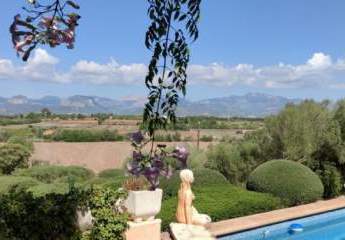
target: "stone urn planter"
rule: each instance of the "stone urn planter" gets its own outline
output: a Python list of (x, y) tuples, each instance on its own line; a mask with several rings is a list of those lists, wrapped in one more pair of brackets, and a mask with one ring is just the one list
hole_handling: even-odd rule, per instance
[(163, 192), (162, 189), (157, 189), (153, 191), (144, 190), (142, 191), (129, 191), (128, 196), (124, 203), (128, 213), (129, 213), (135, 222), (140, 222), (144, 220), (153, 220), (158, 213), (160, 212), (161, 208)]

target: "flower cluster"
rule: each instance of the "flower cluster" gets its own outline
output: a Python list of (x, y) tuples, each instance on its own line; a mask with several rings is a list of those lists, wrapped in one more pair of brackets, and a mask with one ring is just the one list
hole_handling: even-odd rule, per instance
[(132, 145), (136, 148), (133, 152), (132, 159), (127, 165), (127, 169), (129, 173), (137, 177), (143, 176), (147, 179), (151, 186), (150, 189), (152, 190), (156, 189), (159, 185), (159, 180), (160, 176), (169, 178), (172, 174), (172, 167), (167, 163), (166, 159), (169, 157), (175, 158), (176, 160), (180, 162), (182, 167), (185, 168), (187, 164), (188, 152), (184, 147), (177, 147), (171, 152), (167, 151), (165, 145), (157, 145), (156, 149), (149, 154), (143, 152), (143, 147), (150, 141), (145, 141), (145, 138), (141, 132), (135, 132), (131, 136)]
[(23, 19), (20, 14), (15, 15), (13, 22), (10, 27), (10, 31), (13, 45), (19, 55), (22, 55), (22, 59), (26, 62), (29, 57), (31, 52), (38, 44), (49, 44), (50, 47), (55, 47), (64, 44), (70, 49), (74, 48), (75, 36), (75, 32), (80, 16), (75, 13), (66, 14), (65, 11), (66, 6), (70, 6), (74, 9), (79, 9), (79, 6), (75, 3), (71, 1), (66, 1), (63, 5), (62, 0), (55, 0), (53, 4), (46, 6), (41, 5), (36, 1), (31, 1), (31, 9), (24, 8), (30, 15)]

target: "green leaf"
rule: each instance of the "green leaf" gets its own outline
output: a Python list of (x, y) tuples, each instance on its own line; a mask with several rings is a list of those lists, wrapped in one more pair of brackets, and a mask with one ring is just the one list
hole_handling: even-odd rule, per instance
[(70, 1), (65, 1), (67, 2), (65, 3), (69, 5), (75, 9), (80, 9), (80, 6), (74, 2), (69, 0)]

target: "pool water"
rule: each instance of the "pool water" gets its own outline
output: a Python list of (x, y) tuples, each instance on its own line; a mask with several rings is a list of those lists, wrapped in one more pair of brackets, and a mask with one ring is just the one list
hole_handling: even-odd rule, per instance
[[(345, 240), (345, 209), (343, 209), (334, 211), (308, 217), (285, 222), (259, 228), (252, 230), (247, 231), (218, 238), (220, 240)], [(301, 232), (292, 233), (289, 228), (291, 224), (295, 224), (295, 223), (303, 225), (303, 231)]]

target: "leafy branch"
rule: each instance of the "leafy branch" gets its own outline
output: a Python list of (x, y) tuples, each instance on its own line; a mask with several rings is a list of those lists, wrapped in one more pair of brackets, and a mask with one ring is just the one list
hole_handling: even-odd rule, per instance
[(151, 154), (153, 153), (153, 149), (155, 138), (155, 130), (165, 128), (167, 124), (176, 122), (176, 109), (179, 100), (180, 94), (186, 95), (187, 73), (187, 69), (190, 57), (189, 45), (188, 40), (194, 41), (199, 37), (198, 24), (200, 17), (200, 8), (201, 0), (148, 0), (149, 6), (148, 13), (151, 23), (146, 33), (145, 45), (148, 49), (154, 51), (148, 69), (148, 73), (145, 79), (145, 84), (149, 91), (148, 100), (144, 108), (143, 121), (147, 128), (152, 141)]

